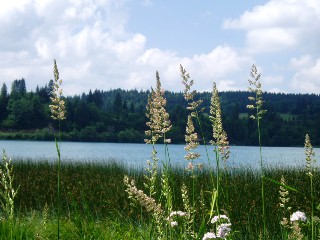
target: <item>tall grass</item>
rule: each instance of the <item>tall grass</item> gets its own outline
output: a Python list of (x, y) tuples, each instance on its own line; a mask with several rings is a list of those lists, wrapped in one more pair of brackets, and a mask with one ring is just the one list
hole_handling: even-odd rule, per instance
[[(132, 205), (125, 192), (126, 187), (123, 183), (123, 176), (127, 175), (136, 182), (138, 188), (143, 189), (145, 180), (144, 176), (146, 173), (144, 169), (133, 169), (115, 162), (95, 163), (91, 162), (77, 163), (64, 161), (61, 166), (62, 177), (61, 186), (61, 198), (62, 202), (61, 215), (61, 238), (65, 239), (63, 234), (70, 224), (84, 230), (83, 234), (94, 233), (106, 220), (114, 227), (109, 231), (121, 232), (121, 226), (132, 234), (142, 233), (148, 236), (152, 230), (151, 219), (147, 211), (137, 205)], [(56, 193), (56, 163), (51, 163), (47, 161), (21, 160), (16, 159), (13, 163), (15, 174), (14, 188), (20, 183), (19, 193), (15, 199), (16, 221), (26, 226), (26, 221), (33, 226), (30, 230), (39, 225), (43, 211), (47, 205), (50, 229), (53, 236), (58, 236), (54, 229), (57, 214)], [(225, 174), (228, 174), (229, 191), (232, 195), (228, 202), (225, 190), (220, 193), (220, 209), (229, 209), (228, 213), (232, 223), (232, 228), (234, 232), (234, 239), (257, 239), (263, 226), (261, 215), (261, 174), (255, 170), (242, 168), (231, 168), (227, 171), (221, 170), (221, 179), (227, 179)], [(300, 193), (296, 194), (290, 193), (290, 205), (293, 210), (301, 210), (306, 212), (307, 216), (311, 216), (311, 199), (305, 197), (309, 195), (309, 181), (304, 169), (295, 168), (279, 169), (266, 166), (265, 173), (273, 179), (281, 179), (282, 174), (285, 178), (287, 185), (296, 187)], [(194, 180), (195, 188), (203, 188), (203, 202), (209, 205), (211, 201), (211, 195), (207, 193), (212, 191), (211, 174), (208, 170), (195, 171), (196, 178), (194, 179), (182, 168), (173, 168), (172, 174), (175, 181), (172, 187), (177, 196), (173, 200), (173, 205), (178, 209), (184, 209), (180, 185), (184, 184), (190, 189)], [(282, 229), (280, 223), (283, 215), (279, 208), (279, 186), (267, 181), (265, 187), (266, 196), (267, 224), (268, 233), (273, 237), (269, 239), (282, 239)], [(161, 188), (161, 175), (157, 173), (154, 187)], [(320, 182), (319, 174), (314, 174), (314, 186), (319, 186)], [(314, 199), (320, 199), (319, 189), (314, 189)], [(202, 205), (195, 205), (195, 212), (202, 212)], [(195, 191), (195, 199), (201, 198), (201, 191)], [(196, 224), (201, 224), (201, 216), (196, 220)], [(138, 235), (134, 235), (135, 239), (140, 239)], [(77, 229), (79, 237), (82, 233)], [(160, 197), (159, 193), (154, 197)], [(315, 209), (317, 216), (319, 211)], [(91, 226), (91, 230), (86, 225)]]
[(260, 72), (259, 74), (255, 65), (253, 65), (251, 69), (251, 79), (248, 80), (249, 84), (253, 86), (253, 88), (249, 87), (249, 90), (254, 93), (254, 96), (249, 97), (249, 100), (253, 101), (253, 105), (248, 105), (247, 108), (255, 110), (254, 114), (250, 116), (253, 119), (257, 121), (258, 136), (259, 150), (260, 161), (261, 179), (261, 188), (262, 208), (263, 226), (263, 231), (262, 233), (263, 239), (266, 239), (267, 230), (266, 227), (266, 220), (265, 195), (264, 182), (265, 180), (264, 165), (262, 153), (261, 127), (261, 120), (263, 115), (266, 111), (267, 110), (263, 110), (262, 106), (263, 102), (262, 95), (261, 81), (260, 80), (261, 76)]
[(63, 99), (62, 101), (62, 89), (61, 87), (62, 81), (59, 77), (59, 73), (58, 68), (56, 62), (56, 60), (54, 60), (54, 71), (53, 69), (54, 76), (53, 89), (52, 89), (50, 98), (52, 103), (53, 104), (49, 105), (51, 111), (51, 115), (52, 119), (57, 120), (58, 120), (58, 136), (55, 135), (55, 145), (58, 157), (58, 161), (57, 168), (58, 168), (57, 175), (57, 194), (58, 202), (57, 200), (58, 208), (58, 222), (57, 227), (58, 235), (58, 239), (60, 239), (60, 217), (61, 199), (60, 201), (61, 195), (61, 189), (60, 191), (61, 182), (60, 178), (61, 159), (60, 145), (61, 139), (61, 121), (65, 119), (65, 103)]

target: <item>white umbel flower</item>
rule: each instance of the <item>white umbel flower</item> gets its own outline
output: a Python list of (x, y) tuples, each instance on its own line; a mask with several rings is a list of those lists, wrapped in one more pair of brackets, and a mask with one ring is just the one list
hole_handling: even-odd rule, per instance
[(298, 211), (297, 211), (290, 216), (290, 221), (292, 222), (297, 221), (301, 221), (306, 222), (307, 220), (307, 218), (304, 212)]
[(203, 237), (202, 240), (216, 239), (216, 237), (215, 233), (211, 232), (207, 232)]
[(227, 237), (227, 236), (231, 231), (231, 223), (222, 223), (224, 224), (220, 224), (217, 228), (217, 235), (215, 235), (219, 238), (222, 238), (223, 239)]
[(225, 215), (217, 215), (219, 216), (214, 216), (211, 221), (212, 225), (213, 224), (221, 220), (222, 219), (224, 219), (228, 221), (226, 222), (230, 222), (230, 219)]

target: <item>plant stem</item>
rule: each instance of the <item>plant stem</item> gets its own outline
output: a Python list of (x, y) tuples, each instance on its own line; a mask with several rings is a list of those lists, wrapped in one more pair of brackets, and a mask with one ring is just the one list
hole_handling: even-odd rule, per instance
[[(263, 223), (263, 239), (266, 239), (266, 219), (265, 204), (265, 200), (264, 181), (264, 176), (265, 178), (264, 172), (264, 168), (262, 154), (262, 150), (261, 135), (260, 124), (259, 107), (257, 107), (257, 116), (258, 132), (259, 148), (260, 158), (261, 176), (261, 189), (262, 205)], [(258, 97), (256, 94), (256, 98)]]
[(61, 136), (60, 119), (59, 122), (59, 127), (58, 140), (58, 142), (56, 137), (55, 139), (56, 148), (58, 156), (57, 172), (58, 170), (57, 177), (57, 186), (58, 210), (57, 208), (58, 214), (58, 240), (60, 239), (60, 217), (61, 199), (61, 192), (60, 188), (61, 182), (60, 176), (61, 168), (61, 161), (60, 148), (59, 144), (60, 145)]
[[(311, 224), (312, 236), (312, 240), (316, 239), (315, 238), (314, 233), (314, 202), (313, 187), (313, 177), (311, 174), (310, 178), (310, 182), (311, 194), (311, 205), (312, 203), (311, 210), (312, 210), (311, 213)], [(312, 174), (314, 173), (312, 172), (311, 172)]]

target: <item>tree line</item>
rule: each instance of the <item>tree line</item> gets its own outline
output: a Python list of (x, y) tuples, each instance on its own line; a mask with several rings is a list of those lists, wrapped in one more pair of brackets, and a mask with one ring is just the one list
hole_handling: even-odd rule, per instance
[[(145, 108), (150, 91), (145, 91), (116, 89), (105, 91), (97, 89), (84, 94), (65, 97), (66, 107), (66, 120), (61, 122), (62, 139), (70, 141), (130, 142), (139, 143), (144, 142), (146, 126)], [(316, 94), (297, 94), (269, 93), (265, 92), (263, 96), (264, 102), (263, 106), (267, 111), (262, 120), (262, 142), (264, 146), (302, 146), (304, 142), (304, 137), (307, 132), (311, 136), (314, 145), (320, 145), (320, 96)], [(57, 129), (56, 123), (51, 120), (49, 107), (50, 96), (53, 83), (52, 79), (45, 86), (37, 87), (35, 91), (27, 91), (25, 79), (13, 80), (10, 93), (5, 83), (2, 85), (0, 93), (0, 139), (52, 140)], [(252, 93), (245, 91), (228, 91), (220, 93), (221, 106), (223, 115), (223, 123), (231, 145), (258, 145), (256, 122), (250, 118), (250, 112), (246, 109), (246, 105), (250, 104), (248, 98)], [(184, 143), (184, 138), (188, 111), (186, 110), (187, 104), (181, 92), (174, 92), (166, 91), (165, 96), (167, 100), (167, 108), (173, 127), (169, 134), (173, 143)], [(209, 119), (209, 115), (211, 92), (196, 93), (195, 100), (202, 99), (205, 110), (200, 114), (202, 131), (206, 140), (212, 139), (212, 128)], [(200, 126), (196, 126), (199, 134), (201, 133)]]

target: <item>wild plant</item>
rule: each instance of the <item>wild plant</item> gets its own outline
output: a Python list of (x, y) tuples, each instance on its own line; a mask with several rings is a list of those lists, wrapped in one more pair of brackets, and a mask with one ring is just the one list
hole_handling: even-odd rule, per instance
[(13, 170), (13, 166), (10, 158), (8, 159), (5, 151), (3, 151), (2, 161), (0, 167), (0, 178), (1, 176), (0, 185), (0, 205), (2, 212), (1, 217), (8, 220), (13, 221), (14, 217), (14, 199), (16, 196), (19, 190), (15, 190), (13, 185), (14, 177)]
[[(156, 73), (156, 90), (152, 89), (148, 98), (148, 102), (146, 107), (147, 111), (146, 115), (149, 120), (146, 124), (150, 128), (144, 133), (151, 138), (144, 140), (148, 144), (152, 144), (152, 162), (148, 161), (147, 172), (145, 176), (146, 181), (145, 186), (148, 190), (149, 196), (142, 191), (135, 188), (135, 183), (131, 181), (125, 176), (124, 182), (128, 193), (131, 199), (136, 199), (142, 206), (146, 207), (148, 212), (152, 212), (153, 220), (156, 225), (157, 235), (160, 240), (168, 233), (163, 230), (168, 228), (164, 227), (165, 221), (165, 216), (172, 212), (173, 206), (173, 195), (170, 176), (171, 172), (170, 157), (168, 151), (167, 144), (170, 143), (170, 139), (166, 138), (166, 134), (171, 128), (171, 123), (169, 119), (169, 115), (165, 108), (166, 104), (166, 100), (164, 97), (164, 91), (161, 87), (160, 77), (157, 71)], [(161, 189), (159, 202), (164, 201), (164, 210), (162, 210), (161, 204), (156, 202), (155, 198), (156, 192), (156, 184), (158, 172), (158, 162), (157, 153), (155, 145), (161, 137), (165, 146), (165, 155), (168, 161), (162, 161), (161, 182)], [(169, 229), (169, 234), (171, 234), (170, 227)]]
[(7, 219), (12, 222), (14, 218), (14, 199), (16, 196), (19, 190), (15, 190), (13, 185), (14, 177), (13, 170), (13, 166), (10, 158), (8, 159), (5, 151), (3, 151), (2, 161), (0, 167), (0, 175), (1, 179), (0, 182), (0, 206), (2, 211), (1, 216), (2, 218)]
[(54, 60), (54, 77), (53, 88), (51, 92), (51, 96), (50, 98), (52, 103), (53, 104), (49, 105), (51, 111), (51, 115), (52, 119), (57, 120), (58, 120), (58, 128), (59, 126), (58, 136), (55, 135), (55, 142), (56, 150), (58, 155), (57, 170), (57, 199), (58, 205), (57, 209), (58, 215), (58, 225), (57, 229), (58, 233), (58, 239), (60, 239), (60, 222), (61, 200), (61, 188), (60, 190), (61, 182), (60, 176), (61, 172), (61, 155), (60, 151), (61, 133), (61, 121), (65, 119), (65, 113), (66, 113), (64, 100), (62, 98), (62, 89), (61, 87), (62, 81), (59, 77), (59, 73), (58, 68), (56, 62), (56, 60)]
[(304, 147), (305, 145), (306, 164), (306, 168), (307, 176), (309, 177), (310, 181), (310, 189), (311, 209), (311, 234), (312, 240), (316, 239), (315, 238), (315, 228), (314, 209), (314, 191), (315, 191), (313, 182), (313, 178), (315, 173), (314, 168), (314, 163), (316, 162), (315, 157), (315, 153), (312, 146), (310, 138), (308, 134), (306, 134), (305, 138), (305, 142)]
[[(188, 169), (193, 169), (193, 160), (199, 158), (201, 154), (191, 151), (199, 146), (198, 134), (194, 130), (192, 118), (196, 118), (202, 135), (203, 143), (205, 147), (213, 189), (211, 195), (210, 219), (212, 217), (215, 211), (219, 216), (219, 191), (221, 179), (220, 178), (220, 160), (226, 161), (229, 156), (229, 149), (227, 135), (223, 128), (220, 101), (218, 91), (214, 83), (213, 87), (210, 108), (210, 120), (212, 124), (213, 134), (213, 140), (209, 142), (214, 146), (214, 151), (216, 163), (216, 180), (214, 179), (213, 170), (209, 155), (206, 144), (206, 139), (202, 130), (199, 114), (205, 109), (200, 107), (202, 100), (194, 101), (195, 90), (191, 90), (194, 81), (190, 77), (189, 73), (180, 65), (180, 74), (182, 78), (182, 82), (185, 87), (184, 92), (184, 96), (188, 103), (187, 109), (191, 111), (188, 117), (185, 140), (187, 144), (185, 150), (189, 151), (185, 158), (192, 161), (188, 164)], [(194, 186), (192, 195), (194, 197)]]
[[(195, 181), (194, 161), (201, 155), (195, 151), (199, 144), (199, 137), (195, 130), (193, 118), (199, 118), (199, 112), (198, 108), (202, 101), (193, 101), (194, 92), (189, 92), (193, 82), (189, 82), (189, 76), (181, 66), (181, 74), (183, 77), (183, 82), (186, 86), (185, 95), (186, 100), (191, 100), (187, 108), (192, 111), (188, 116), (185, 139), (186, 143), (185, 149), (188, 153), (184, 156), (189, 162), (186, 170), (191, 172), (192, 182), (191, 202), (189, 196), (189, 191), (184, 182), (181, 187), (183, 206), (185, 211), (174, 211), (173, 198), (173, 189), (171, 185), (173, 181), (170, 173), (171, 169), (169, 153), (166, 146), (165, 150), (166, 158), (168, 155), (168, 161), (163, 162), (160, 175), (161, 181), (160, 198), (156, 202), (156, 177), (158, 173), (158, 161), (155, 145), (161, 137), (165, 145), (171, 141), (166, 138), (166, 134), (171, 128), (171, 124), (169, 120), (169, 116), (165, 109), (166, 101), (164, 97), (164, 92), (161, 88), (160, 79), (158, 73), (156, 74), (157, 86), (155, 90), (152, 89), (151, 93), (148, 99), (147, 110), (147, 116), (149, 120), (146, 125), (150, 128), (146, 133), (150, 138), (144, 141), (153, 145), (152, 158), (152, 162), (148, 161), (147, 173), (146, 178), (147, 182), (145, 185), (150, 195), (145, 194), (142, 190), (137, 189), (134, 181), (125, 176), (124, 181), (128, 195), (132, 202), (138, 203), (146, 208), (147, 212), (151, 213), (153, 222), (156, 226), (157, 239), (198, 239), (204, 232), (206, 228), (206, 220), (207, 216), (203, 215), (201, 226), (197, 229), (195, 222), (197, 212), (195, 206), (197, 201), (195, 193), (196, 190)], [(223, 153), (223, 159), (227, 159), (228, 155), (227, 139), (221, 123), (221, 111), (217, 96), (218, 92), (213, 90), (212, 110), (212, 125), (215, 127), (214, 132), (214, 141), (212, 142), (216, 147), (216, 153), (219, 157)], [(217, 237), (224, 238), (229, 235), (231, 226), (230, 222), (224, 224), (220, 217), (217, 201), (218, 191), (214, 188), (211, 194), (212, 197), (208, 224), (215, 213), (218, 222), (215, 227), (215, 233)], [(204, 210), (203, 192), (200, 188), (200, 198), (198, 202)], [(199, 163), (198, 168), (202, 169), (203, 165)], [(213, 177), (211, 182), (215, 183)]]
[[(214, 148), (214, 152), (216, 161), (216, 202), (215, 200), (217, 214), (219, 215), (220, 208), (219, 203), (220, 180), (220, 160), (225, 161), (229, 158), (230, 151), (229, 150), (229, 144), (226, 132), (224, 131), (222, 123), (222, 116), (219, 96), (216, 84), (214, 84), (212, 93), (210, 109), (210, 115), (209, 117), (212, 124), (213, 134), (213, 140), (209, 141)], [(212, 217), (213, 211), (214, 206), (212, 201), (211, 213), (210, 211), (210, 217)]]
[(14, 177), (13, 170), (13, 166), (10, 158), (8, 159), (6, 154), (4, 150), (3, 152), (2, 161), (0, 167), (0, 209), (2, 210), (0, 213), (0, 220), (4, 220), (5, 219), (9, 220), (11, 239), (13, 236), (13, 231), (14, 211), (14, 200), (19, 190), (15, 190), (13, 185)]
[(305, 239), (305, 237), (302, 231), (302, 228), (304, 224), (307, 220), (307, 218), (304, 212), (299, 211), (295, 211), (290, 217), (291, 229), (292, 230), (288, 237), (289, 240), (301, 240)]
[[(182, 78), (182, 82), (185, 87), (184, 94), (185, 99), (188, 101), (188, 105), (187, 109), (191, 111), (191, 112), (188, 116), (185, 139), (186, 143), (185, 149), (189, 153), (184, 157), (191, 162), (188, 165), (187, 169), (192, 171), (193, 186), (192, 191), (193, 212), (190, 214), (198, 214), (200, 213), (195, 211), (195, 191), (194, 178), (195, 180), (193, 161), (199, 158), (200, 154), (194, 151), (199, 145), (199, 138), (195, 130), (192, 118), (196, 119), (201, 132), (204, 145), (206, 151), (209, 169), (211, 176), (212, 189), (211, 196), (209, 216), (209, 222), (215, 213), (220, 221), (219, 193), (220, 183), (220, 160), (227, 160), (229, 156), (229, 149), (227, 135), (222, 126), (222, 118), (219, 95), (215, 83), (213, 87), (210, 108), (210, 115), (209, 117), (212, 124), (213, 134), (213, 140), (209, 142), (214, 146), (214, 150), (216, 163), (216, 180), (214, 179), (213, 170), (206, 144), (205, 137), (202, 130), (199, 114), (204, 111), (204, 108), (200, 108), (202, 100), (195, 101), (194, 98), (196, 91), (190, 91), (193, 84), (193, 80), (191, 80), (189, 74), (180, 64), (180, 74)], [(203, 205), (203, 199), (200, 198), (199, 204)], [(205, 217), (202, 218), (202, 228), (205, 221)], [(193, 216), (192, 220), (194, 224), (195, 215)], [(195, 227), (193, 227), (193, 228), (195, 232)]]
[(222, 239), (226, 239), (229, 235), (231, 231), (231, 223), (229, 218), (225, 215), (217, 215), (212, 218), (210, 222), (214, 227), (211, 231), (206, 233), (203, 238), (202, 240), (214, 239), (218, 238)]
[(251, 69), (251, 74), (250, 72), (251, 77), (252, 78), (248, 79), (250, 86), (254, 86), (253, 87), (249, 87), (249, 91), (255, 94), (253, 95), (255, 96), (250, 96), (248, 100), (253, 101), (253, 104), (247, 106), (248, 109), (254, 110), (254, 114), (250, 115), (250, 118), (257, 121), (258, 136), (259, 148), (260, 161), (261, 177), (261, 192), (262, 204), (263, 226), (263, 233), (262, 235), (263, 239), (266, 239), (266, 231), (267, 233), (266, 224), (266, 218), (265, 195), (265, 190), (264, 183), (265, 175), (264, 164), (262, 156), (262, 152), (261, 129), (261, 121), (262, 117), (266, 112), (267, 111), (262, 108), (263, 103), (261, 83), (260, 79), (261, 75), (258, 71), (255, 65), (253, 65)]
[[(201, 131), (202, 131), (199, 115), (204, 109), (200, 109), (200, 105), (204, 102), (201, 99), (196, 101), (194, 100), (195, 90), (191, 90), (192, 84), (193, 86), (193, 81), (190, 77), (189, 73), (180, 65), (180, 74), (182, 78), (182, 83), (185, 87), (184, 92), (184, 97), (188, 104), (187, 110), (191, 111), (188, 115), (186, 130), (185, 139), (186, 145), (183, 149), (188, 153), (183, 157), (189, 162), (187, 166), (186, 170), (191, 173), (192, 182), (192, 186), (191, 195), (192, 201), (190, 204), (188, 200), (189, 196), (189, 192), (185, 185), (182, 186), (182, 194), (183, 198), (184, 206), (188, 213), (189, 219), (189, 224), (194, 224), (196, 211), (195, 207), (196, 203), (195, 194), (196, 189), (195, 184), (195, 178), (196, 178), (194, 166), (194, 161), (200, 157), (200, 153), (196, 152), (196, 150), (199, 145), (199, 136), (195, 129), (193, 118), (197, 121)], [(202, 133), (202, 138), (205, 140)], [(189, 225), (189, 229), (191, 228)], [(192, 228), (194, 229), (194, 225)], [(208, 157), (208, 151), (207, 154)]]
[(154, 223), (156, 227), (158, 239), (163, 239), (165, 235), (163, 230), (164, 228), (164, 215), (163, 210), (161, 204), (157, 203), (155, 199), (145, 194), (142, 190), (138, 190), (137, 188), (134, 180), (130, 180), (128, 176), (124, 175), (124, 183), (126, 187), (126, 192), (128, 193), (129, 199), (140, 204), (141, 206), (145, 207), (148, 213), (151, 213)]
[(280, 222), (281, 226), (282, 226), (284, 231), (283, 238), (286, 239), (288, 238), (288, 231), (290, 228), (290, 223), (288, 217), (290, 214), (291, 208), (288, 203), (289, 203), (290, 200), (289, 195), (289, 191), (286, 187), (285, 189), (286, 183), (286, 181), (283, 175), (282, 174), (280, 182), (281, 186), (280, 184), (279, 196), (280, 194), (279, 201), (279, 206), (282, 213), (281, 215), (283, 216), (282, 220)]

